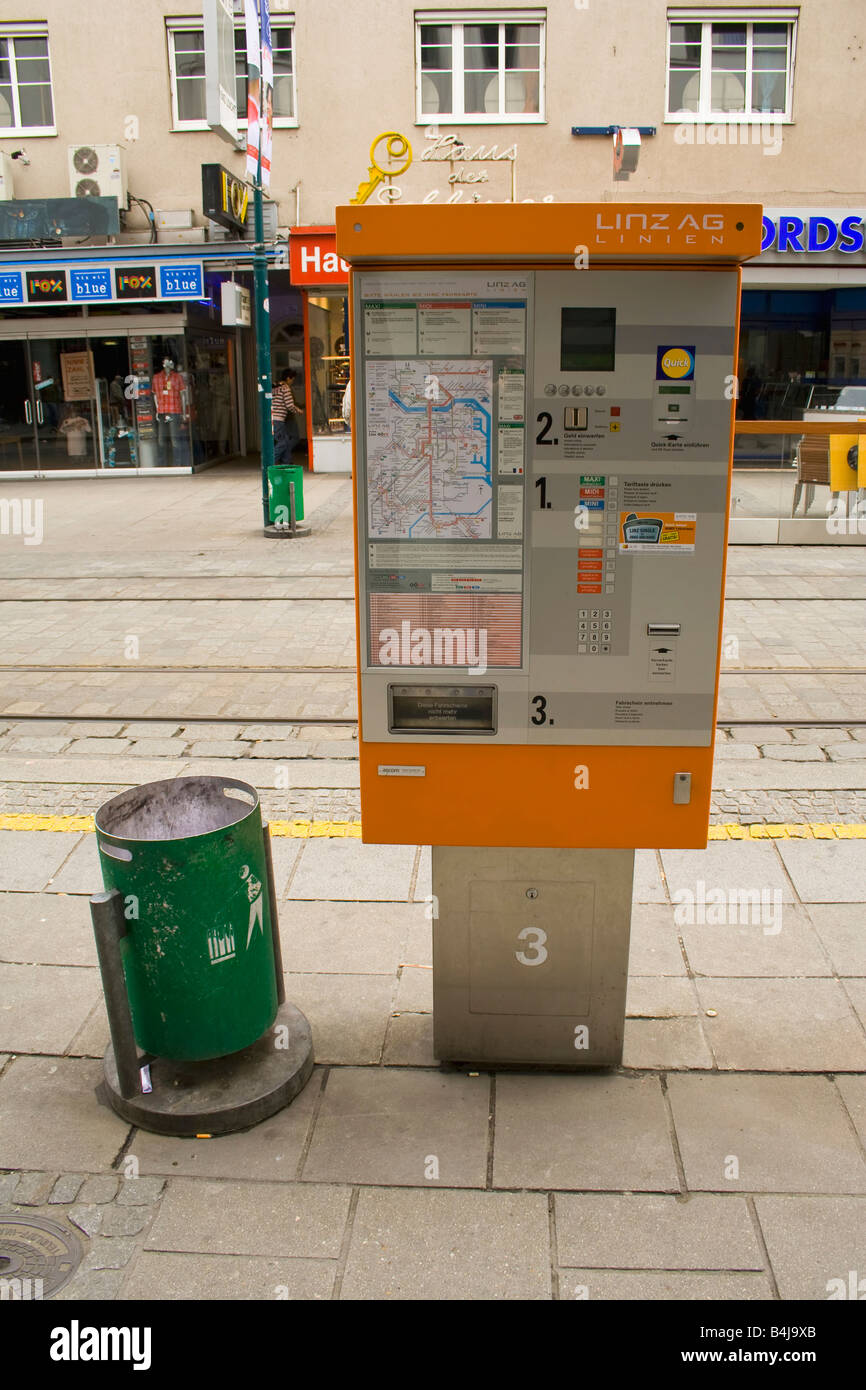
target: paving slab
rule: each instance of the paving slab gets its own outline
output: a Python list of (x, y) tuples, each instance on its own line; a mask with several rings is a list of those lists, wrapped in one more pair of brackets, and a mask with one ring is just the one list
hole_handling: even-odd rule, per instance
[(397, 976), (348, 974), (315, 974), (287, 973), (286, 978), (286, 997), (299, 1008), (311, 1025), (315, 1058), (318, 1062), (345, 1065), (371, 1064), (380, 1062)]
[(17, 1057), (0, 1076), (0, 1167), (95, 1172), (109, 1171), (129, 1132), (129, 1125), (96, 1099), (93, 1091), (102, 1078), (101, 1062), (67, 1058)]
[(79, 897), (48, 893), (22, 893), (0, 893), (0, 960), (44, 964), (86, 966), (95, 965), (97, 958), (89, 908)]
[(713, 1055), (697, 1018), (632, 1018), (625, 1021), (623, 1056), (622, 1066), (632, 1070), (648, 1070), (663, 1071), (681, 1069), (705, 1069), (713, 1066)]
[(408, 901), (413, 870), (417, 852), (414, 846), (392, 845), (367, 845), (356, 839), (323, 839), (305, 840), (302, 858), (287, 896), (295, 899), (369, 901)]
[[(708, 1074), (672, 1074), (668, 1079), (668, 1092), (688, 1188), (693, 1191), (866, 1193), (866, 1166), (842, 1103), (828, 1078), (820, 1077)], [(732, 1157), (738, 1162), (739, 1178), (726, 1177), (726, 1170), (733, 1171)]]
[(206, 1301), (327, 1300), (331, 1298), (338, 1267), (336, 1260), (314, 1259), (286, 1259), (250, 1256), (183, 1254), (143, 1251), (135, 1262), (119, 1296), (121, 1300), (185, 1300)]
[(167, 1176), (230, 1179), (241, 1173), (248, 1180), (293, 1181), (309, 1130), (313, 1111), (321, 1089), (323, 1072), (317, 1069), (304, 1089), (288, 1107), (248, 1131), (201, 1140), (162, 1136), (138, 1129), (127, 1154), (138, 1160), (140, 1174), (163, 1174)]
[[(767, 898), (763, 904), (742, 902), (734, 908), (727, 906), (730, 919), (726, 924), (684, 924), (679, 927), (691, 969), (696, 975), (773, 977), (800, 976), (829, 976), (832, 972), (831, 964), (805, 909)], [(740, 917), (749, 918), (749, 924), (740, 925)]]
[(862, 1027), (866, 1032), (866, 979), (858, 978), (848, 978), (843, 981), (843, 988), (851, 1002)]
[[(303, 1173), (304, 1180), (411, 1186), (484, 1187), (487, 1167), (489, 1077), (435, 1071), (362, 1069), (333, 1070), (329, 1077)], [(435, 1167), (438, 1177), (427, 1176)]]
[(65, 1050), (66, 1055), (80, 1057), (103, 1058), (110, 1042), (110, 1031), (104, 999), (101, 994), (79, 1030), (70, 1041)]
[(403, 964), (422, 965), (432, 966), (432, 950), (435, 925), (428, 913), (430, 909), (428, 904), (410, 909), (412, 913), (409, 932), (405, 943)]
[(744, 1197), (696, 1195), (686, 1198), (656, 1195), (577, 1194), (556, 1194), (555, 1207), (558, 1261), (561, 1266), (587, 1268), (682, 1270), (764, 1270), (764, 1260)]
[[(284, 896), (291, 876), (304, 842), (300, 840), (285, 836), (271, 836), (271, 849), (274, 873), (275, 892), (278, 900)], [(282, 920), (282, 909), (277, 913)]]
[(363, 1190), (355, 1214), (341, 1297), (354, 1300), (450, 1300), (466, 1301), (541, 1300), (550, 1298), (549, 1225), (546, 1198), (540, 1194), (488, 1192)]
[(693, 986), (687, 978), (671, 977), (648, 977), (630, 976), (627, 987), (626, 1018), (663, 1019), (697, 1016), (698, 1008), (697, 998)]
[(412, 1013), (433, 1013), (433, 981), (432, 966), (403, 966), (398, 983), (394, 1007), (396, 1011)]
[(837, 1076), (835, 1083), (838, 1091), (856, 1129), (862, 1144), (866, 1149), (866, 1076), (849, 1074)]
[[(728, 760), (718, 762), (713, 769), (712, 790), (722, 792), (730, 788), (746, 791), (806, 789), (812, 791), (861, 790), (863, 782), (863, 762), (791, 762), (776, 758), (763, 758), (754, 761)], [(779, 701), (767, 693), (775, 707)], [(833, 705), (831, 713), (838, 712), (838, 706)]]
[(655, 976), (686, 977), (687, 971), (678, 936), (679, 930), (674, 920), (674, 909), (667, 905), (634, 903), (632, 910), (629, 955), (629, 976)]
[(420, 1014), (404, 1013), (391, 1018), (387, 1033), (383, 1061), (384, 1066), (432, 1067), (437, 1065), (433, 1044), (433, 1014)]
[(697, 900), (703, 890), (704, 896), (714, 889), (721, 889), (727, 896), (732, 890), (770, 893), (770, 902), (774, 892), (780, 891), (782, 903), (795, 901), (793, 891), (775, 851), (774, 842), (741, 841), (727, 842), (716, 841), (709, 844), (705, 850), (661, 850), (661, 857), (672, 901), (682, 908)]
[(84, 837), (80, 834), (56, 831), (0, 831), (0, 885), (6, 891), (40, 892)]
[(866, 903), (866, 841), (789, 841), (778, 841), (778, 847), (786, 868), (800, 897), (804, 902), (843, 903)]
[(866, 908), (861, 904), (834, 904), (809, 904), (807, 912), (817, 934), (829, 955), (833, 967), (840, 976), (866, 976)]
[[(104, 891), (104, 887), (98, 853), (96, 835), (90, 832), (82, 836), (79, 844), (72, 848), (72, 853), (59, 871), (51, 878), (46, 886), (46, 892), (89, 896)], [(90, 910), (84, 905), (85, 912)]]
[(180, 1178), (171, 1180), (143, 1248), (150, 1250), (198, 1253), (211, 1255), (228, 1254), (334, 1259), (339, 1254), (351, 1195), (347, 1188), (288, 1183), (207, 1180)]
[(73, 967), (31, 964), (0, 964), (0, 1046), (14, 1053), (62, 1053), (82, 1026), (101, 994), (101, 983), (98, 971), (93, 967)]
[(723, 1070), (781, 1072), (866, 1071), (866, 1039), (840, 982), (830, 979), (740, 979), (700, 977), (696, 982), (701, 1005), (716, 1016), (705, 1016), (703, 1023), (718, 1067)]
[(659, 868), (657, 851), (641, 849), (635, 852), (633, 889), (633, 901), (637, 903), (668, 903), (668, 897), (665, 885)]
[(565, 1076), (499, 1074), (497, 1078), (493, 1185), (497, 1187), (680, 1191), (660, 1080), (653, 1076), (635, 1077), (583, 1073)]
[(866, 1293), (863, 1254), (864, 1247), (863, 1234), (866, 1221), (866, 1200), (857, 1197), (795, 1196), (760, 1196), (755, 1199), (755, 1206), (780, 1294), (783, 1299), (814, 1300), (862, 1299)]
[(772, 1287), (766, 1275), (755, 1273), (702, 1273), (678, 1271), (607, 1271), (591, 1269), (579, 1270), (564, 1270), (560, 1279), (560, 1298), (564, 1300), (625, 1301), (704, 1301), (722, 1303), (773, 1299)]
[(424, 909), (408, 905), (287, 900), (281, 903), (279, 913), (284, 967), (298, 972), (395, 975), (403, 954), (402, 948), (412, 925)]
[(432, 895), (432, 852), (430, 846), (422, 846), (418, 863), (416, 881), (413, 896), (413, 901), (427, 903)]

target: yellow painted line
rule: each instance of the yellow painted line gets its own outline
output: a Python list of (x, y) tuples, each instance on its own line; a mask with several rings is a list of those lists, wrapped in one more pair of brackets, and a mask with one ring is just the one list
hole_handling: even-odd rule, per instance
[(709, 826), (707, 841), (761, 839), (866, 839), (866, 824), (822, 823), (750, 824), (725, 823)]
[[(780, 824), (748, 823), (731, 823), (713, 824), (708, 827), (708, 841), (770, 839), (798, 839), (839, 840), (866, 839), (866, 823), (805, 823)], [(331, 821), (314, 821), (297, 819), (290, 821), (270, 821), (270, 834), (274, 837), (305, 838), (361, 838), (361, 820)], [(89, 815), (0, 814), (0, 830), (90, 832), (94, 831), (94, 818)]]

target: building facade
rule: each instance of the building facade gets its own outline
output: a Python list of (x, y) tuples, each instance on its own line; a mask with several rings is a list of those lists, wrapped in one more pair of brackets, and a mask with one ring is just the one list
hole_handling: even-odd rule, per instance
[[(336, 206), (358, 195), (386, 202), (592, 200), (619, 201), (761, 201), (766, 208), (765, 253), (744, 270), (740, 417), (791, 422), (838, 399), (840, 388), (866, 385), (866, 155), (850, 127), (863, 103), (866, 21), (862, 0), (801, 0), (800, 4), (669, 5), (662, 0), (559, 0), (546, 6), (480, 5), (425, 8), (395, 0), (271, 0), (275, 68), (273, 194), (277, 240), (271, 270), (272, 361), (299, 370), (307, 454), (316, 468), (348, 467), (346, 432), (339, 405), (347, 375), (346, 272), (329, 237)], [(243, 181), (245, 156), (214, 134), (206, 123), (202, 0), (117, 0), (109, 12), (94, 0), (17, 0), (0, 24), (0, 173), (6, 195), (25, 202), (70, 197), (94, 173), (75, 151), (119, 147), (123, 164), (122, 223), (117, 235), (61, 238), (68, 272), (76, 259), (118, 272), (154, 269), (156, 297), (77, 309), (44, 299), (0, 302), (0, 352), (6, 369), (0, 407), (0, 471), (33, 462), (32, 431), (43, 470), (75, 462), (126, 467), (209, 463), (256, 446), (253, 329), (223, 324), (219, 297), (226, 278), (249, 286), (249, 245), (208, 220), (202, 202), (202, 165), (218, 164)], [(129, 396), (168, 359), (183, 380), (178, 421), (136, 425)], [(737, 461), (790, 471), (792, 437), (742, 433)], [(0, 260), (28, 271), (60, 269), (56, 248), (11, 243), (0, 200)], [(613, 134), (617, 127), (641, 131), (638, 166), (627, 181), (614, 177)], [(96, 396), (69, 400), (62, 384), (91, 351)], [(162, 295), (171, 267), (201, 266), (189, 289)], [(242, 4), (236, 0), (238, 101), (243, 108), (245, 69)]]

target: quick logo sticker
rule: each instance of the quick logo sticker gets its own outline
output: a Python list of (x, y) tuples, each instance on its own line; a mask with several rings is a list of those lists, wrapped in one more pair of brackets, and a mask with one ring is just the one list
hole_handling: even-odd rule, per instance
[(657, 365), (656, 380), (693, 380), (695, 365), (695, 345), (688, 346), (674, 345), (662, 345), (657, 348)]

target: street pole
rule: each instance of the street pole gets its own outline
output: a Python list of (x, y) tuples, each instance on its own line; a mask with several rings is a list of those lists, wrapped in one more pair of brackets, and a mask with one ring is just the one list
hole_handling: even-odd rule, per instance
[(267, 259), (265, 250), (263, 198), (261, 179), (261, 159), (259, 159), (258, 173), (254, 186), (254, 279), (258, 383), (260, 420), (263, 524), (266, 528), (270, 524), (268, 490), (268, 470), (274, 463), (274, 446), (272, 424), (272, 383), (270, 353), (270, 324)]

